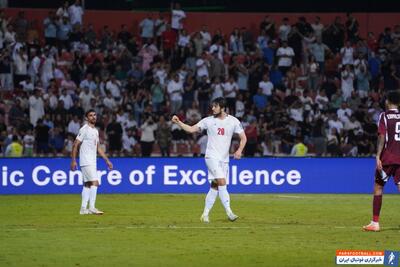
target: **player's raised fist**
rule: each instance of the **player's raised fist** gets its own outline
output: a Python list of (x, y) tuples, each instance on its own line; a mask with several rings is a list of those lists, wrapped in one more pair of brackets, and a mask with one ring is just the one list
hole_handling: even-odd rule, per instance
[(174, 115), (171, 120), (173, 123), (177, 123), (180, 122), (180, 118), (179, 120), (178, 116)]

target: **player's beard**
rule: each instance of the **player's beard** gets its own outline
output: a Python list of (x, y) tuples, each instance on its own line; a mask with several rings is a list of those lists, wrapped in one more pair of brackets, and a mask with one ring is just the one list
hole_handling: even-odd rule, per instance
[(217, 118), (221, 116), (222, 115), (222, 111), (218, 112), (220, 113), (213, 114), (214, 118)]

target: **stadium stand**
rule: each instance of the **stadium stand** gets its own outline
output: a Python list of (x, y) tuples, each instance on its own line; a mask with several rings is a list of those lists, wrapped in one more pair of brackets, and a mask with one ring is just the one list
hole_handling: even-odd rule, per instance
[(294, 18), (265, 16), (259, 23), (256, 32), (246, 27), (232, 27), (231, 32), (216, 31), (211, 33), (206, 24), (188, 33), (185, 23), (186, 13), (178, 6), (173, 7), (170, 14), (147, 14), (138, 24), (138, 29), (131, 30), (129, 20), (116, 32), (106, 25), (98, 32), (92, 24), (85, 23), (85, 18), (79, 5), (74, 4), (51, 11), (42, 21), (28, 18), (23, 10), (11, 17), (0, 11), (0, 152), (2, 156), (21, 155), (12, 150), (16, 137), (23, 146), (23, 156), (69, 156), (75, 136), (83, 122), (83, 113), (92, 108), (96, 110), (102, 145), (113, 156), (201, 155), (205, 144), (202, 134), (189, 136), (168, 122), (172, 114), (176, 114), (183, 120), (193, 124), (208, 114), (210, 101), (219, 95), (227, 98), (230, 113), (241, 119), (248, 138), (245, 156), (279, 156), (294, 155), (293, 146), (300, 141), (308, 147), (307, 155), (328, 156), (369, 156), (375, 152), (377, 120), (384, 107), (384, 91), (399, 89), (400, 25), (388, 25), (381, 34), (370, 32), (364, 36), (356, 18), (348, 13), (345, 18), (337, 17), (332, 21), (323, 21), (318, 17), (309, 22), (305, 17)]

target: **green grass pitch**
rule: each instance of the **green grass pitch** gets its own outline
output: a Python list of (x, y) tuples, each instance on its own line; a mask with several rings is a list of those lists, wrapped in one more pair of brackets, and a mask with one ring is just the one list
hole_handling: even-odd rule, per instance
[(400, 228), (399, 195), (384, 195), (381, 216), (381, 233), (361, 232), (361, 226), (370, 222), (372, 197), (368, 195), (317, 195), (295, 194), (285, 195), (269, 194), (245, 195), (231, 194), (231, 203), (233, 210), (241, 217), (235, 222), (228, 222), (218, 199), (211, 213), (211, 224), (203, 224), (199, 220), (203, 207), (204, 195), (108, 195), (99, 193), (97, 200), (97, 207), (105, 211), (104, 216), (78, 215), (81, 195), (0, 196), (0, 266), (194, 266), (335, 266), (335, 250), (340, 249), (389, 250), (400, 250)]

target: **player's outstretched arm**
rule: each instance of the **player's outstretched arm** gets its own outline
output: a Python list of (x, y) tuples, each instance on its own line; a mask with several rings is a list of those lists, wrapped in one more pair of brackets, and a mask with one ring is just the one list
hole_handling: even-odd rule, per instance
[(234, 158), (236, 159), (240, 159), (244, 148), (247, 142), (247, 138), (244, 131), (239, 134), (240, 139), (240, 143), (239, 146), (237, 150), (234, 154)]
[(199, 127), (196, 125), (191, 126), (186, 124), (181, 121), (180, 120), (178, 116), (174, 115), (171, 120), (174, 123), (178, 124), (179, 127), (185, 131), (189, 133), (194, 133), (199, 131)]
[(109, 170), (112, 170), (113, 169), (113, 165), (109, 159), (106, 154), (103, 150), (98, 144), (97, 146), (97, 150), (99, 154), (105, 161)]
[(71, 170), (75, 170), (77, 166), (76, 158), (77, 156), (78, 149), (81, 143), (82, 142), (77, 139), (74, 140), (76, 141), (74, 141), (71, 153), (71, 162), (70, 166)]

